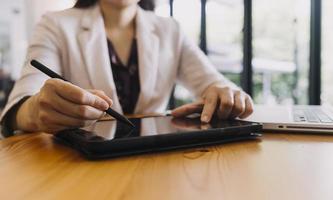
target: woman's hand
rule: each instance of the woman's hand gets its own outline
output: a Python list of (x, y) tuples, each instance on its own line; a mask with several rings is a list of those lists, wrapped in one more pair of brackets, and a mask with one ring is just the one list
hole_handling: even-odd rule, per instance
[(232, 89), (231, 87), (225, 86), (218, 84), (213, 84), (206, 89), (203, 95), (201, 100), (198, 102), (184, 105), (172, 111), (172, 115), (176, 117), (181, 117), (200, 112), (201, 114), (201, 121), (208, 123), (211, 119), (215, 112), (220, 119), (237, 118), (235, 117), (245, 118), (249, 116), (253, 111), (253, 103), (251, 97), (242, 91), (238, 89)]
[(45, 83), (40, 92), (26, 100), (17, 111), (16, 118), (16, 129), (30, 132), (43, 131), (53, 133), (68, 128), (81, 127), (89, 125), (103, 116), (105, 111), (112, 105), (112, 101), (103, 91), (95, 90), (88, 91), (83, 89), (68, 82), (63, 81), (59, 79), (48, 79)]

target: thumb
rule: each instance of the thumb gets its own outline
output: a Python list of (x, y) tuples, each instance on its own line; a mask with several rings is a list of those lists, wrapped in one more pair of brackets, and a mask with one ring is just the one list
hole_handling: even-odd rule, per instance
[(194, 113), (201, 113), (203, 109), (203, 105), (204, 105), (202, 101), (199, 101), (197, 102), (186, 104), (177, 108), (173, 110), (172, 109), (171, 115), (175, 117), (184, 117)]

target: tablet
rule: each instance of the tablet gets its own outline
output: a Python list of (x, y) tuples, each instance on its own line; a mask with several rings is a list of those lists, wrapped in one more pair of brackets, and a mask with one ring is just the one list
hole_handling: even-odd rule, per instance
[(174, 118), (170, 116), (161, 116), (159, 117), (137, 118), (130, 119), (136, 126), (134, 129), (122, 123), (115, 121), (99, 121), (89, 127), (81, 129), (72, 129), (64, 130), (55, 134), (55, 138), (60, 141), (79, 151), (89, 159), (111, 158), (121, 156), (178, 149), (205, 146), (212, 145), (249, 139), (255, 139), (259, 136), (262, 129), (262, 125), (258, 123), (233, 120), (233, 121), (212, 120), (212, 122), (208, 124), (201, 123), (199, 117), (189, 118)]

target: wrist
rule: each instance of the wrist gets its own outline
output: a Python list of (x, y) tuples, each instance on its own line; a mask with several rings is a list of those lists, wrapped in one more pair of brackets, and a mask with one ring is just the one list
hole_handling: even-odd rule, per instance
[(15, 129), (16, 130), (29, 131), (33, 131), (37, 130), (37, 127), (34, 119), (36, 119), (35, 113), (37, 113), (35, 109), (34, 102), (35, 96), (31, 96), (33, 97), (28, 98), (21, 104), (17, 110), (16, 114), (14, 117), (13, 124), (12, 124)]

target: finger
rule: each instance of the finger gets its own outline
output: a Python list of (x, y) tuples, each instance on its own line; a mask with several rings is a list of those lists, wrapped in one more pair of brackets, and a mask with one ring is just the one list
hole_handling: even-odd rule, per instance
[(104, 91), (98, 90), (89, 90), (90, 93), (91, 91), (91, 93), (100, 97), (106, 101), (107, 102), (108, 102), (110, 108), (113, 104), (113, 102), (111, 98), (106, 95)]
[(220, 104), (218, 110), (218, 115), (220, 119), (227, 119), (229, 116), (232, 110), (234, 103), (234, 98), (232, 92), (225, 92), (221, 94), (220, 93), (219, 99), (220, 97)]
[(207, 130), (212, 128), (211, 125), (206, 123), (207, 124), (201, 124), (200, 127), (201, 130)]
[(96, 108), (100, 110), (105, 110), (109, 108), (108, 102), (107, 102), (100, 97), (93, 94), (83, 89), (68, 82), (58, 79), (50, 79), (45, 83), (45, 87), (50, 87), (55, 90), (56, 93), (60, 96), (76, 104), (87, 105), (89, 105)]
[(75, 128), (87, 126), (93, 123), (96, 120), (85, 120), (71, 117), (60, 113), (53, 109), (49, 108), (50, 109), (44, 109), (39, 115), (40, 123), (44, 125), (44, 127), (59, 127), (64, 129), (67, 128)]
[(239, 116), (239, 117), (243, 119), (244, 118), (246, 118), (252, 114), (254, 109), (253, 106), (253, 102), (250, 96), (247, 95), (245, 99), (245, 110), (243, 114)]
[[(49, 94), (49, 96), (46, 102), (41, 102), (41, 106), (45, 108), (49, 107), (52, 108), (58, 112), (62, 114), (70, 116), (76, 118), (86, 120), (96, 120), (100, 118), (104, 113), (104, 111), (99, 110), (93, 107), (85, 105), (79, 105), (62, 98), (62, 97), (55, 93), (51, 94)], [(52, 99), (52, 102), (49, 100)]]
[(201, 112), (203, 108), (203, 103), (201, 102), (196, 102), (198, 103), (194, 103), (186, 104), (175, 109), (171, 112), (171, 115), (175, 117), (184, 117), (194, 113), (201, 113)]
[(218, 98), (217, 93), (213, 92), (212, 92), (208, 94), (207, 94), (204, 100), (204, 105), (203, 110), (201, 116), (201, 121), (207, 123), (210, 121), (215, 111), (217, 104)]
[(239, 91), (237, 91), (236, 93), (235, 91), (234, 100), (234, 105), (229, 117), (230, 118), (235, 118), (241, 115), (245, 112), (245, 97), (243, 93)]

